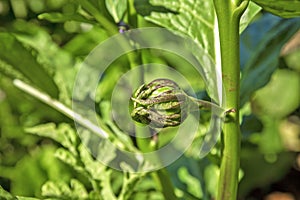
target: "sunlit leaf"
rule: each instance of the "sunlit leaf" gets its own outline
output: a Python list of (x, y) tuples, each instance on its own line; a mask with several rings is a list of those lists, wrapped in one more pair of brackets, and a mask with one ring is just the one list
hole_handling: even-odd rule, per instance
[(111, 0), (105, 0), (107, 10), (109, 11), (111, 15), (114, 19), (116, 23), (120, 22), (123, 18), (127, 8), (127, 1)]
[[(136, 7), (139, 12), (143, 15), (145, 15), (146, 19), (159, 25), (167, 28), (173, 31), (178, 34), (191, 37), (194, 40), (207, 52), (214, 61), (215, 59), (215, 37), (219, 37), (215, 33), (216, 20), (215, 18), (213, 1), (194, 0), (190, 1), (186, 0), (182, 1), (176, 1), (166, 0), (160, 1), (156, 0), (152, 0), (150, 5), (145, 1), (140, 1), (136, 3)], [(245, 28), (251, 21), (254, 16), (260, 11), (260, 7), (252, 3), (250, 3), (241, 20), (241, 27), (240, 32), (242, 32)]]
[(26, 128), (26, 131), (32, 134), (35, 134), (43, 137), (47, 137), (52, 139), (63, 145), (65, 147), (72, 151), (74, 153), (76, 153), (75, 147), (76, 147), (78, 141), (77, 136), (75, 132), (71, 126), (67, 124), (60, 124), (57, 128), (54, 123), (47, 123), (49, 124), (44, 124), (29, 128)]
[[(215, 47), (218, 43), (217, 19), (216, 19), (213, 1), (195, 0), (172, 1), (172, 0), (153, 0), (149, 2), (147, 1), (136, 1), (136, 10), (142, 15), (145, 16), (145, 19), (168, 29), (179, 35), (186, 37), (187, 36), (197, 43), (197, 45), (205, 51), (201, 52), (193, 52), (202, 66), (205, 72), (209, 77), (207, 87), (208, 92), (212, 99), (217, 100), (218, 98), (214, 91), (218, 89), (214, 88), (216, 84), (216, 59), (220, 59), (220, 54)], [(259, 12), (260, 8), (251, 3), (241, 20), (241, 26), (240, 33), (247, 26), (255, 15)]]
[(83, 184), (77, 180), (76, 179), (72, 179), (70, 183), (70, 187), (67, 183), (60, 181), (49, 181), (45, 183), (42, 187), (42, 194), (44, 197), (59, 198), (78, 199), (88, 199), (88, 194)]
[(13, 200), (14, 198), (11, 194), (3, 189), (1, 185), (0, 188), (0, 199), (3, 199), (1, 198), (9, 200)]
[(240, 22), (240, 33), (242, 33), (250, 23), (255, 16), (261, 11), (261, 7), (257, 5), (251, 1), (250, 0), (248, 7), (242, 16)]

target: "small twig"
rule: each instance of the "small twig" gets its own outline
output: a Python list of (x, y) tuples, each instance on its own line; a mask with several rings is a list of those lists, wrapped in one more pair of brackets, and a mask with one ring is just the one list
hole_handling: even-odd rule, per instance
[(21, 90), (27, 93), (41, 101), (55, 109), (62, 113), (82, 126), (88, 129), (97, 134), (101, 137), (104, 138), (108, 138), (109, 136), (106, 132), (89, 120), (85, 118), (79, 114), (75, 112), (63, 104), (56, 100), (51, 98), (50, 96), (42, 92), (31, 86), (20, 80), (16, 79), (13, 82), (14, 85)]

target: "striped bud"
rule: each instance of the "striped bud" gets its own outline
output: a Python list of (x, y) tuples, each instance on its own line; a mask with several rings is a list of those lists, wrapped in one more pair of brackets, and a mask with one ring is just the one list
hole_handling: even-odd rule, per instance
[(160, 128), (172, 126), (178, 126), (186, 118), (188, 109), (187, 102), (189, 102), (189, 98), (179, 87), (176, 83), (168, 79), (157, 79), (146, 85), (142, 85), (134, 94), (131, 99), (133, 102), (133, 109), (131, 115), (134, 120), (143, 124), (147, 124), (153, 128)]

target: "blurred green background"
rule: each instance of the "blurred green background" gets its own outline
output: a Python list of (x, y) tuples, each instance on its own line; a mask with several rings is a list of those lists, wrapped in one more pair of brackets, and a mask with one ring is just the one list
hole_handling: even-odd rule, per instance
[[(90, 14), (83, 10), (76, 1), (62, 0), (0, 0), (0, 166), (0, 184), (3, 189), (14, 195), (20, 196), (45, 197), (40, 187), (48, 181), (59, 181), (68, 183), (74, 179), (78, 180), (84, 187), (87, 194), (94, 189), (88, 177), (78, 172), (76, 168), (68, 163), (63, 162), (55, 152), (59, 148), (65, 147), (61, 142), (34, 134), (26, 133), (24, 129), (42, 124), (53, 123), (57, 125), (64, 123), (72, 125), (72, 121), (53, 109), (20, 91), (11, 82), (16, 78), (32, 83), (53, 97), (58, 99), (67, 106), (71, 106), (72, 84), (80, 64), (86, 55), (98, 44), (111, 36), (105, 27), (99, 26)], [(291, 195), (295, 200), (300, 198), (300, 60), (300, 41), (299, 18), (286, 20), (261, 11), (241, 36), (241, 95), (242, 113), (241, 122), (242, 136), (241, 179), (239, 189), (240, 199), (262, 199), (269, 195)], [(207, 199), (215, 192), (219, 158), (214, 153), (202, 160), (193, 160), (193, 151), (198, 148), (196, 144), (184, 156), (168, 168), (176, 187), (198, 198)], [(110, 80), (105, 80), (100, 84), (103, 89), (101, 99), (108, 100), (115, 80), (127, 70), (128, 62), (121, 59), (115, 63), (116, 68), (110, 68), (108, 72)], [(136, 192), (135, 199), (161, 199), (161, 193), (154, 194), (156, 189), (152, 182), (145, 178), (144, 184), (139, 189), (149, 196)], [(117, 17), (109, 14), (111, 1), (96, 1), (90, 1), (99, 7), (108, 21), (115, 26)], [(170, 54), (155, 58), (145, 53), (146, 59), (160, 63), (172, 63), (174, 67), (188, 65), (183, 61), (176, 61)], [(114, 193), (120, 193), (121, 173), (113, 171), (113, 179), (111, 183)], [(200, 97), (207, 97), (197, 76), (192, 77), (193, 71), (184, 70), (186, 74), (191, 74), (190, 79), (198, 88)], [(141, 26), (157, 26), (141, 18)], [(200, 193), (199, 186), (206, 188)]]

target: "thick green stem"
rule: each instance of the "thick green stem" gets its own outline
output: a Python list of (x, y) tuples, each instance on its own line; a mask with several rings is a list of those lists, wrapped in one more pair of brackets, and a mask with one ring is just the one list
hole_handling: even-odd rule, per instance
[(240, 17), (246, 8), (248, 3), (247, 1), (214, 0), (215, 7), (218, 20), (221, 53), (222, 73), (223, 81), (225, 89), (225, 110), (234, 109), (236, 112), (230, 112), (227, 117), (223, 129), (223, 147), (218, 190), (217, 200), (232, 200), (237, 199), (238, 176), (240, 161), (240, 138), (239, 115), (239, 101), (240, 79), (239, 41), (239, 23)]

